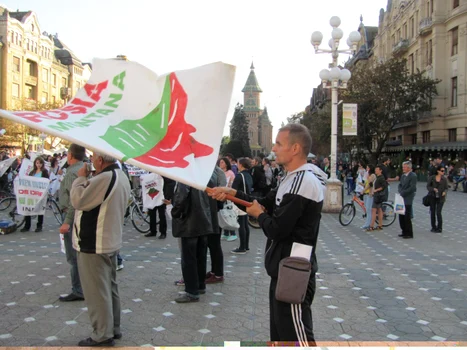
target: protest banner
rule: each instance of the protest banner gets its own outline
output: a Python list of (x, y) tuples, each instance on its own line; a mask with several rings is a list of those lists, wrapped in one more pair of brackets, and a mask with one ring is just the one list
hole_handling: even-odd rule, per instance
[(21, 165), (18, 174), (20, 177), (28, 176), (31, 171), (32, 171), (33, 167), (33, 161), (29, 159), (25, 158), (23, 158), (21, 162)]
[(0, 177), (3, 176), (8, 169), (13, 163), (16, 159), (18, 157), (11, 157), (13, 158), (9, 158), (0, 162)]
[(148, 174), (149, 172), (145, 170), (135, 166), (129, 164), (125, 165), (127, 166), (129, 176), (139, 177), (143, 175)]
[(220, 62), (210, 64), (196, 68), (159, 75), (135, 62), (111, 59), (107, 60), (94, 59), (93, 64), (93, 72), (88, 82), (64, 108), (44, 111), (25, 111), (15, 112), (0, 110), (0, 116), (81, 145), (89, 149), (106, 154), (151, 172), (155, 172), (199, 189), (204, 190), (212, 174), (217, 158), (226, 118), (230, 103), (236, 67)]
[(14, 189), (16, 197), (17, 213), (25, 216), (44, 215), (46, 207), (48, 189), (49, 185), (49, 178), (42, 178), (31, 176), (18, 176), (14, 181)]
[(163, 194), (163, 188), (164, 182), (163, 177), (155, 173), (149, 173), (151, 174), (142, 175), (140, 179), (141, 179), (143, 205), (143, 207), (148, 209), (152, 209), (163, 204), (164, 195)]

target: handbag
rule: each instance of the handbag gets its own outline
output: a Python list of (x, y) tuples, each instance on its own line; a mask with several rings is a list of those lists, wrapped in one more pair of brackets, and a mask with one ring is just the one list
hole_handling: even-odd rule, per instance
[[(234, 211), (235, 209), (238, 216), (243, 216), (248, 214), (244, 211), (240, 209), (234, 204), (233, 203), (234, 207)], [(246, 195), (246, 188), (244, 175), (241, 172), (240, 175), (242, 176), (243, 182), (244, 192)]]
[(234, 209), (233, 204), (233, 203), (229, 201), (225, 201), (223, 209), (219, 210), (218, 213), (218, 217), (219, 225), (222, 229), (230, 231), (233, 231), (239, 228), (239, 224), (237, 218), (237, 214)]
[(395, 209), (395, 213), (401, 215), (405, 215), (406, 210), (405, 206), (405, 203), (403, 197), (398, 193), (396, 193), (395, 197), (395, 201), (394, 205)]
[(423, 197), (422, 202), (425, 207), (429, 207), (431, 204), (431, 199), (432, 197), (429, 192), (427, 195)]
[(276, 300), (292, 304), (302, 304), (305, 298), (310, 276), (312, 270), (310, 261), (308, 259), (301, 257), (286, 257), (280, 261), (278, 277), (275, 293)]

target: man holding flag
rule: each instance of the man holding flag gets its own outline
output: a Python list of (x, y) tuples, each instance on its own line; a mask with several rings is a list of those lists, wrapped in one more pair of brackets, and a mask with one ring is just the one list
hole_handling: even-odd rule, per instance
[[(311, 346), (315, 345), (312, 320), (311, 307), (316, 287), (315, 275), (318, 269), (316, 257), (316, 247), (324, 195), (324, 187), (326, 175), (315, 166), (306, 162), (311, 146), (311, 137), (307, 128), (300, 124), (289, 124), (279, 130), (275, 144), (272, 150), (275, 154), (277, 163), (285, 168), (287, 174), (282, 180), (277, 190), (270, 191), (265, 197), (256, 199), (239, 191), (226, 187), (215, 188), (210, 195), (219, 200), (226, 200), (226, 193), (241, 199), (254, 202), (247, 210), (248, 215), (256, 217), (267, 238), (265, 264), (266, 270), (271, 279), (269, 295), (270, 303), (270, 333), (271, 341), (286, 342), (302, 346)], [(282, 259), (291, 256), (292, 246), (298, 243), (307, 247), (311, 253), (306, 257), (311, 263), (312, 269), (308, 284), (304, 301), (300, 304), (292, 304), (276, 300), (276, 288), (279, 272), (279, 264)]]

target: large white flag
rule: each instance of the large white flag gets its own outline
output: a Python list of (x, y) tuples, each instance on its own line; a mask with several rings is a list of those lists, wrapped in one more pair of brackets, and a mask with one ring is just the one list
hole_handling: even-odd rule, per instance
[(92, 150), (105, 153), (136, 166), (168, 177), (200, 189), (204, 189), (210, 178), (216, 162), (232, 92), (236, 67), (219, 62), (187, 70), (175, 72), (159, 76), (150, 70), (135, 62), (111, 59), (107, 60), (95, 59), (93, 63), (93, 74), (88, 82), (67, 105), (60, 109), (38, 112), (25, 111), (19, 112), (0, 111), (1, 116), (81, 145)]

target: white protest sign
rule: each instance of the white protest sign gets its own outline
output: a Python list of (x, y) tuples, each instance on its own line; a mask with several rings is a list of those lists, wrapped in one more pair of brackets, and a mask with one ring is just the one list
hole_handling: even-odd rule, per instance
[(17, 157), (13, 157), (0, 162), (0, 177), (4, 175), (8, 168), (10, 167)]
[(146, 174), (149, 174), (149, 172), (138, 167), (128, 164), (126, 164), (127, 169), (130, 177), (139, 177)]
[(142, 192), (143, 206), (144, 208), (153, 209), (154, 207), (162, 205), (164, 197), (163, 192), (163, 188), (164, 182), (163, 178), (159, 175), (154, 173), (149, 173), (151, 174), (143, 175), (141, 177)]
[(40, 215), (44, 215), (46, 207), (47, 196), (49, 184), (49, 178), (42, 178), (31, 176), (26, 176), (22, 177), (18, 176), (14, 181), (14, 187), (16, 198), (16, 202), (18, 214), (26, 216)]
[(29, 160), (31, 159), (23, 158), (18, 175), (21, 176), (28, 176), (31, 171), (32, 171), (33, 167), (33, 161)]

